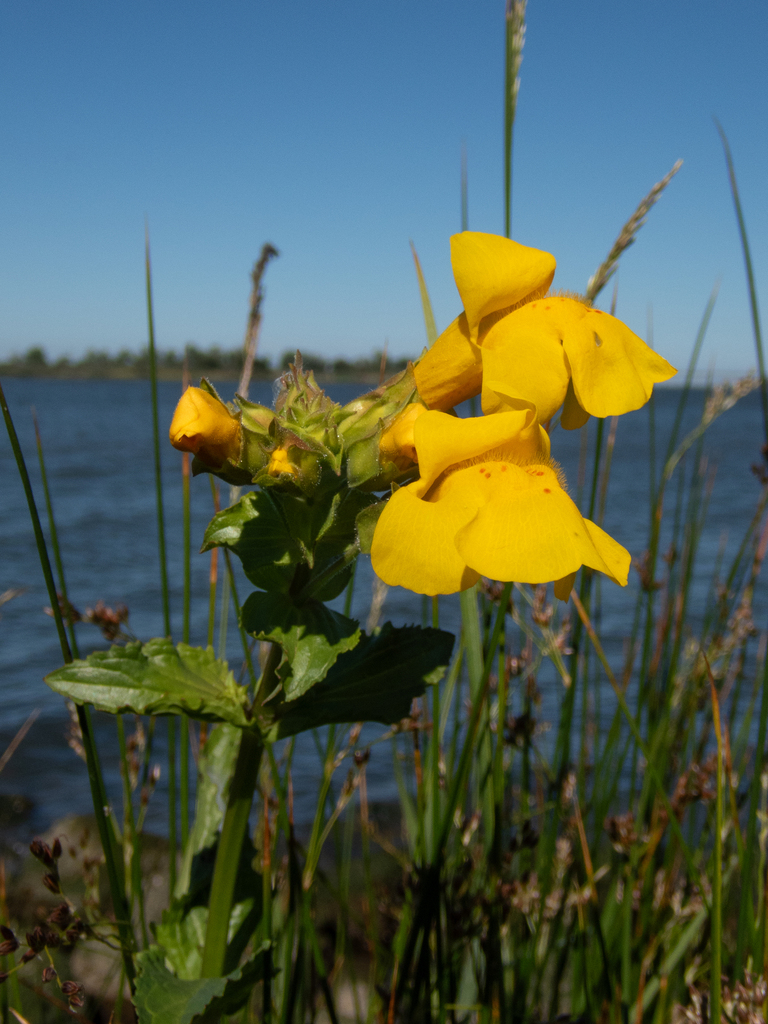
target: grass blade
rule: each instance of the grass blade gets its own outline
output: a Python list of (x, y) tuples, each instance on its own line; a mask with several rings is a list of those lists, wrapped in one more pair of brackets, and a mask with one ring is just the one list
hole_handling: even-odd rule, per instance
[(731, 191), (737, 219), (745, 264), (749, 294), (755, 344), (760, 379), (761, 399), (766, 446), (768, 444), (768, 383), (766, 379), (765, 365), (758, 302), (751, 256), (731, 152), (725, 132), (716, 118), (715, 124), (721, 139), (727, 166)]
[[(96, 821), (106, 862), (111, 895), (119, 934), (124, 967), (132, 989), (134, 983), (135, 973), (132, 956), (135, 944), (125, 892), (120, 849), (109, 814), (109, 807), (88, 707), (77, 705), (77, 713), (86, 759)], [(0, 383), (0, 406), (25, 494), (38, 552), (64, 660), (68, 664), (73, 660), (60, 609), (47, 549), (25, 461), (3, 389)]]
[(431, 302), (419, 259), (413, 242), (410, 240), (410, 245), (417, 275), (427, 338), (427, 343), (430, 347), (435, 341), (438, 335), (435, 323)]

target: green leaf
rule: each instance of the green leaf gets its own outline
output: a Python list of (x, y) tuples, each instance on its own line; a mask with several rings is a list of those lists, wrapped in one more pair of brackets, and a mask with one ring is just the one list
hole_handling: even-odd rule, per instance
[(76, 660), (47, 675), (44, 679), (52, 689), (80, 704), (89, 703), (99, 710), (111, 713), (129, 713), (155, 715), (184, 713), (194, 718), (209, 721), (226, 721), (243, 728), (250, 724), (245, 712), (247, 691), (237, 684), (226, 662), (217, 660), (212, 648), (203, 649), (180, 644), (176, 648), (169, 639), (157, 638), (143, 645), (138, 642), (93, 653), (83, 660)]
[(216, 514), (207, 527), (201, 551), (206, 551), (216, 546), (226, 546), (241, 558), (245, 575), (255, 585), (265, 590), (287, 593), (294, 574), (295, 565), (302, 560), (301, 547), (292, 534), (277, 501), (269, 491), (261, 490), (248, 493), (236, 504)]
[(235, 1013), (245, 1004), (254, 985), (264, 977), (264, 952), (269, 943), (265, 944), (241, 967), (223, 977), (193, 980), (177, 978), (166, 966), (163, 950), (155, 945), (135, 957), (138, 972), (134, 1002), (139, 1024), (193, 1024), (205, 1010), (212, 1020), (219, 1014)]
[(409, 715), (412, 699), (423, 694), (426, 685), (438, 682), (449, 662), (454, 641), (453, 635), (441, 630), (410, 627), (395, 628), (388, 622), (377, 635), (363, 637), (356, 649), (340, 657), (325, 678), (299, 699), (279, 705), (276, 709), (276, 721), (270, 735), (271, 740), (287, 737), (324, 724), (374, 721), (389, 725)]
[(360, 639), (360, 629), (355, 621), (331, 610), (317, 600), (310, 600), (298, 607), (285, 595), (255, 592), (246, 600), (241, 613), (242, 624), (246, 631), (261, 639), (278, 643), (286, 654), (290, 668), (290, 675), (283, 679), (286, 700), (293, 701), (324, 677), (341, 653), (353, 649)]

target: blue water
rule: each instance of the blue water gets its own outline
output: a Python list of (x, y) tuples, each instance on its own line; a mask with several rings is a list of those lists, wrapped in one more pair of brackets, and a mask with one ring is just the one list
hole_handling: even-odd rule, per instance
[[(81, 611), (101, 598), (107, 605), (126, 604), (130, 610), (130, 629), (142, 640), (163, 633), (153, 475), (150, 392), (148, 382), (8, 380), (4, 385), (31, 474), (42, 517), (44, 509), (30, 410), (37, 408), (70, 598)], [(42, 612), (48, 601), (23, 494), (5, 432), (0, 435), (0, 594), (11, 588), (26, 588), (22, 595), (0, 607), (0, 754), (33, 709), (41, 714), (0, 777), (0, 793), (24, 793), (36, 802), (26, 830), (32, 834), (66, 813), (87, 813), (91, 806), (85, 767), (63, 738), (68, 717), (62, 699), (46, 687), (42, 676), (62, 662), (53, 620)], [(760, 458), (762, 425), (758, 395), (754, 392), (716, 422), (708, 432), (704, 448), (707, 465), (716, 475), (696, 569), (691, 614), (694, 622), (702, 613), (721, 544), (733, 555), (754, 512), (760, 487), (749, 467)], [(649, 416), (647, 408), (620, 418), (604, 527), (637, 557), (646, 549), (648, 536)], [(173, 631), (180, 636), (182, 595), (180, 455), (164, 443), (162, 452)], [(603, 588), (602, 634), (608, 650), (620, 666), (623, 640), (629, 631), (639, 579), (634, 571), (625, 590), (607, 582)], [(320, 781), (315, 742), (302, 736), (294, 763), (295, 807), (298, 820), (309, 815)], [(209, 556), (193, 555), (192, 642), (204, 642), (207, 628)], [(396, 796), (390, 746), (375, 747), (368, 771), (370, 798), (386, 800)], [(111, 794), (119, 801), (116, 728), (108, 715), (96, 717), (97, 736)], [(553, 455), (564, 468), (573, 497), (578, 493), (579, 432), (553, 431)], [(422, 598), (393, 588), (388, 592), (383, 617), (397, 624), (422, 622)], [(192, 537), (195, 551), (213, 510), (207, 477), (192, 480)], [(655, 408), (658, 453), (664, 450), (679, 396), (675, 389), (658, 389)], [(365, 623), (374, 579), (368, 559), (360, 559), (352, 613)], [(553, 674), (541, 673), (542, 717), (555, 724), (563, 690)], [(160, 384), (160, 418), (164, 435), (180, 391), (176, 384)], [(161, 832), (165, 827), (164, 775), (149, 808), (148, 827)], [(459, 626), (458, 598), (440, 599), (441, 627), (454, 630)], [(82, 649), (106, 646), (95, 626), (78, 626)], [(239, 639), (231, 617), (227, 652), (237, 672), (241, 663)], [(698, 422), (703, 395), (693, 393), (683, 431)], [(335, 400), (349, 401), (360, 389), (351, 384), (328, 388)], [(157, 729), (154, 760), (164, 764), (165, 720)], [(758, 627), (763, 628), (766, 610), (765, 590), (759, 587), (755, 602)], [(254, 384), (250, 398), (271, 404), (271, 385)], [(228, 398), (235, 386), (220, 385), (221, 393)], [(240, 576), (241, 600), (250, 587)], [(667, 497), (670, 511), (676, 491), (672, 486)]]

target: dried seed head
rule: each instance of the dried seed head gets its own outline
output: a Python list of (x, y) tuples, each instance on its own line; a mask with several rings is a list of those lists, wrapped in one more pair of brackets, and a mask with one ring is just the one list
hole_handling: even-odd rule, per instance
[(19, 942), (14, 935), (10, 939), (6, 939), (0, 943), (0, 956), (6, 956), (11, 954), (19, 948)]
[(79, 939), (81, 932), (80, 928), (76, 927), (73, 927), (66, 930), (63, 936), (63, 943), (66, 945), (72, 945)]
[(61, 984), (61, 991), (68, 999), (69, 1004), (71, 1008), (76, 1008), (84, 1006), (84, 985), (73, 981), (66, 981)]
[(54, 894), (58, 895), (61, 894), (61, 890), (58, 877), (56, 873), (48, 873), (42, 879), (43, 883), (48, 890)]
[(51, 851), (53, 859), (57, 860), (61, 857), (62, 853), (62, 845), (59, 838), (57, 836), (54, 840)]
[(26, 934), (27, 943), (32, 951), (36, 953), (40, 951), (44, 948), (45, 944), (46, 933), (41, 926), (36, 926), (33, 931)]
[(0, 933), (5, 941), (15, 939), (15, 935), (13, 931), (8, 927), (4, 925), (0, 925)]
[(39, 838), (35, 838), (30, 845), (30, 851), (33, 856), (50, 868), (54, 868), (54, 862), (52, 852), (50, 848), (44, 841)]
[(67, 928), (72, 919), (72, 912), (68, 904), (62, 903), (51, 912), (47, 918), (48, 922), (57, 926), (63, 929)]
[(23, 964), (27, 963), (35, 958), (36, 954), (35, 950), (29, 948), (23, 955), (20, 960), (20, 963)]
[(43, 969), (42, 976), (42, 980), (44, 983), (53, 980), (56, 976), (56, 971), (54, 967), (50, 965)]

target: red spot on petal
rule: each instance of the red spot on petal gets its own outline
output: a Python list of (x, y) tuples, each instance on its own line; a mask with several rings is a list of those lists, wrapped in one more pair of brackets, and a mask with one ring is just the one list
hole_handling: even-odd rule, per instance
[(479, 469), (480, 473), (486, 472), (485, 471), (485, 467), (482, 467), (482, 465)]
[(543, 476), (544, 474), (544, 472), (542, 471), (537, 471), (536, 474), (538, 476)]
[(550, 305), (546, 305), (548, 306), (545, 306), (545, 310), (549, 310), (551, 308)]
[(595, 309), (595, 310), (592, 311), (597, 314), (602, 315), (602, 313), (603, 311)]
[(551, 493), (550, 489), (548, 488), (544, 488), (544, 493), (548, 493), (547, 494)]
[(508, 469), (507, 468), (506, 464), (502, 464), (501, 467), (501, 471), (504, 472)]
[(484, 474), (486, 478), (490, 478), (491, 476), (492, 475), (488, 472)]

